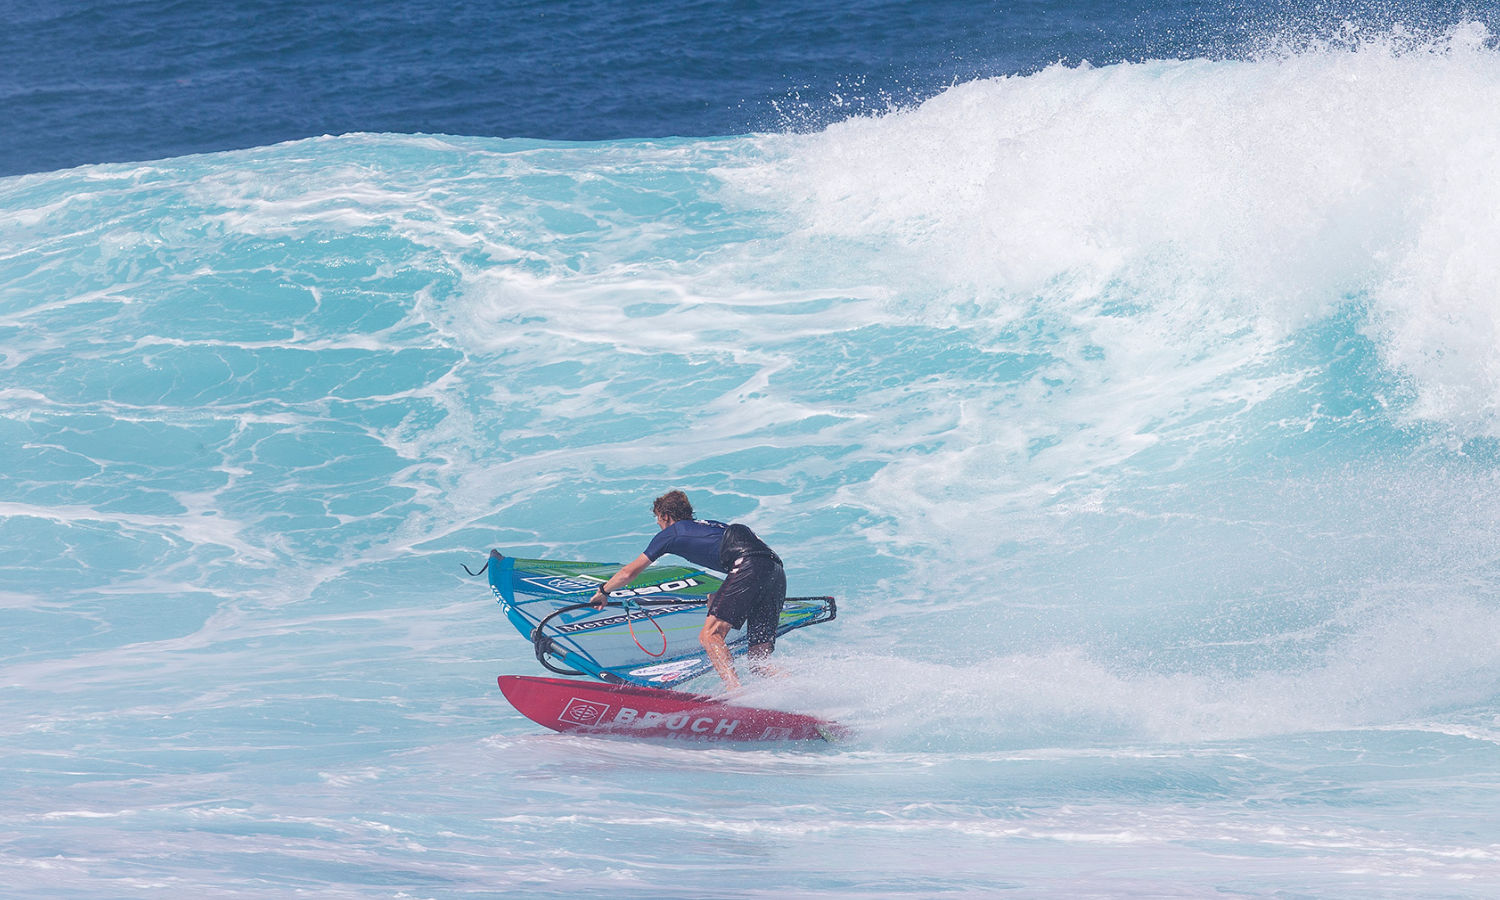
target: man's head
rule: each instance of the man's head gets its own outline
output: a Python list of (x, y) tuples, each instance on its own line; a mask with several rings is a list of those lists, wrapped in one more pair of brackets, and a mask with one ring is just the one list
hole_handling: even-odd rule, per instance
[(652, 510), (659, 520), (666, 520), (664, 525), (679, 521), (691, 521), (694, 517), (692, 506), (684, 492), (677, 490), (673, 490), (655, 499)]

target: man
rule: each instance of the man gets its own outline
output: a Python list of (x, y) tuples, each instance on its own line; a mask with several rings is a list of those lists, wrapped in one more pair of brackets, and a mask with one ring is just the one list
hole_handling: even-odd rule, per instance
[(653, 510), (660, 530), (643, 553), (602, 584), (590, 603), (603, 609), (610, 591), (627, 586), (643, 570), (666, 553), (677, 555), (703, 568), (727, 573), (720, 589), (709, 596), (706, 621), (698, 637), (714, 667), (730, 690), (741, 687), (725, 638), (730, 630), (748, 623), (749, 657), (752, 669), (761, 675), (771, 672), (766, 660), (773, 652), (781, 610), (786, 594), (785, 574), (780, 558), (745, 525), (694, 519), (692, 506), (684, 492), (673, 490), (654, 500)]

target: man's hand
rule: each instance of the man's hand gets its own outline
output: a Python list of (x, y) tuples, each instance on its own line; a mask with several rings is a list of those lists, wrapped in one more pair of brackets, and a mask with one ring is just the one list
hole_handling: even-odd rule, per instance
[(590, 601), (590, 605), (597, 609), (603, 609), (609, 601), (607, 588), (609, 583), (615, 581), (619, 582), (618, 588), (627, 587), (637, 575), (651, 564), (652, 560), (643, 553), (634, 560), (624, 566), (617, 572), (598, 586), (596, 594)]

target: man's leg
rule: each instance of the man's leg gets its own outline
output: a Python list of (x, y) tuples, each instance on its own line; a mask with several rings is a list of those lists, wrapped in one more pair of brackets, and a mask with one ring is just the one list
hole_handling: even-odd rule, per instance
[(770, 664), (769, 660), (774, 650), (774, 643), (764, 643), (750, 646), (747, 657), (752, 670), (755, 674), (764, 677), (777, 677), (783, 674), (780, 669)]
[(730, 690), (738, 689), (741, 685), (733, 665), (731, 654), (726, 645), (725, 638), (731, 629), (731, 623), (710, 614), (706, 618), (705, 624), (700, 632), (699, 639), (715, 669)]
[(748, 619), (747, 635), (751, 643), (747, 656), (753, 672), (762, 677), (781, 676), (781, 671), (768, 662), (775, 648), (776, 633), (785, 599), (786, 589), (785, 574), (778, 562), (765, 576), (760, 586), (760, 591)]

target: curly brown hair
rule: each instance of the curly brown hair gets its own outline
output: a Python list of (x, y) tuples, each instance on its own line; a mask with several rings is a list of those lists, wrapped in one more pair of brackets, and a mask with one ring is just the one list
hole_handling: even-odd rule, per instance
[(693, 508), (685, 493), (679, 490), (673, 490), (655, 499), (653, 506), (653, 514), (675, 521), (690, 521), (694, 519)]

